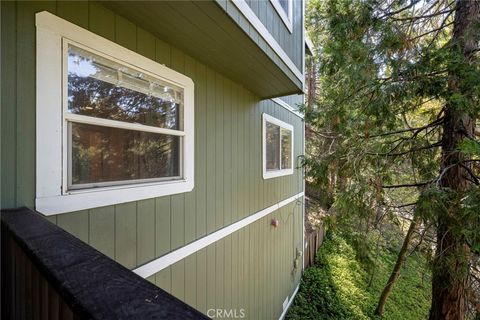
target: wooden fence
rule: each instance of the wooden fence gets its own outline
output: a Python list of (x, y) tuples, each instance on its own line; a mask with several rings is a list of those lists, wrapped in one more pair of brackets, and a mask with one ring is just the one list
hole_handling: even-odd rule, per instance
[(306, 247), (304, 251), (304, 267), (306, 268), (312, 266), (314, 263), (316, 254), (318, 250), (322, 244), (324, 240), (324, 229), (323, 224), (319, 229), (311, 231), (311, 232), (305, 235)]

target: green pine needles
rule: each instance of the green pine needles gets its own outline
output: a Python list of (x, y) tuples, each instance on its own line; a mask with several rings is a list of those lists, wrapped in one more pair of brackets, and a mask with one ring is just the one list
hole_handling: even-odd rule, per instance
[(431, 260), (433, 292), (430, 319), (460, 319), (479, 316), (475, 302), (479, 295), (479, 285), (474, 279), (480, 244), (480, 146), (477, 122), (480, 112), (480, 1), (421, 0), (310, 0), (307, 12), (307, 28), (316, 48), (316, 55), (310, 59), (307, 70), (310, 91), (308, 102), (304, 107), (307, 126), (307, 155), (305, 162), (308, 184), (319, 191), (335, 209), (335, 220), (343, 230), (357, 236), (359, 244), (371, 230), (381, 230), (387, 225), (400, 225), (405, 219), (416, 222), (405, 249), (425, 241), (437, 251), (425, 260)]

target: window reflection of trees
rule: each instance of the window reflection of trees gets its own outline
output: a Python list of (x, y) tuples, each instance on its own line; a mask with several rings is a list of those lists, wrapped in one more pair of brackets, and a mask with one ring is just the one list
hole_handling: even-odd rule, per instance
[(180, 104), (174, 102), (166, 101), (160, 98), (115, 85), (89, 77), (83, 77), (70, 73), (68, 74), (68, 109), (70, 113), (133, 123), (139, 123), (147, 125), (171, 129), (179, 129)]
[(266, 170), (280, 170), (280, 127), (271, 123), (266, 122)]
[(144, 132), (82, 124), (72, 123), (72, 184), (82, 184), (156, 178), (167, 177), (175, 177), (180, 175), (179, 168), (179, 151), (180, 137)]
[[(73, 114), (146, 125), (175, 130), (183, 130), (182, 120), (183, 104), (183, 90), (151, 76), (77, 47), (69, 45), (68, 52), (68, 113)], [(72, 187), (84, 184), (173, 177), (180, 177), (180, 137), (161, 134), (70, 122), (71, 142), (71, 181)]]
[(292, 132), (289, 130), (276, 125), (266, 121), (266, 167), (267, 171), (281, 170), (286, 169), (292, 169)]
[(183, 95), (183, 89), (176, 87), (144, 73), (69, 44), (68, 53), (68, 109), (70, 113), (147, 125), (171, 129), (182, 130), (180, 121), (182, 109)]
[(282, 129), (281, 132), (281, 140), (282, 138), (281, 145), (281, 165), (282, 169), (290, 169), (292, 166), (291, 156), (292, 140), (292, 135), (290, 130)]

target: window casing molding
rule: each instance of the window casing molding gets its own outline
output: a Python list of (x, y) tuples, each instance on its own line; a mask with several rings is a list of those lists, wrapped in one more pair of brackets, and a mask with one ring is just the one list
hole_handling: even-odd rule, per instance
[[(262, 163), (262, 167), (263, 179), (268, 179), (282, 176), (291, 175), (293, 174), (294, 158), (294, 130), (293, 126), (263, 112), (262, 117), (262, 157), (263, 155)], [(280, 149), (280, 162), (278, 170), (267, 170), (267, 122), (275, 125), (280, 127), (280, 131), (281, 133), (281, 129), (290, 131), (291, 135), (290, 165), (290, 168), (282, 169), (282, 165), (281, 161), (282, 157), (281, 150), (281, 146)], [(282, 141), (281, 134), (280, 134), (279, 141), (280, 145)]]
[(288, 8), (286, 13), (285, 9), (281, 5), (279, 0), (270, 0), (270, 1), (278, 14), (288, 30), (291, 34), (293, 31), (293, 0), (286, 0)]
[(280, 98), (271, 98), (271, 100), (280, 106), (292, 113), (298, 117), (302, 119), (304, 119), (304, 115), (292, 106), (287, 103)]
[[(36, 14), (37, 40), (37, 58), (36, 126), (36, 210), (46, 215), (50, 215), (168, 195), (192, 191), (194, 184), (194, 84), (190, 78), (100, 36), (44, 11)], [(115, 184), (82, 189), (68, 189), (68, 160), (67, 103), (66, 57), (68, 44), (79, 46), (91, 52), (132, 68), (183, 89), (184, 95), (183, 105), (182, 130), (175, 130), (119, 121), (68, 114), (68, 119), (77, 122), (85, 122), (117, 128), (181, 136), (180, 153), (181, 178), (175, 180), (162, 179), (131, 181), (127, 184)]]

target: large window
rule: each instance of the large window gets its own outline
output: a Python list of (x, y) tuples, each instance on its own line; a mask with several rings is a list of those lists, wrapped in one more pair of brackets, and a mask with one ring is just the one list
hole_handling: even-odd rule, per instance
[(294, 1), (292, 0), (270, 0), (272, 4), (275, 9), (290, 33), (292, 33), (293, 29), (292, 19), (293, 15), (293, 5)]
[(46, 214), (53, 214), (189, 191), (193, 189), (193, 82), (189, 78), (103, 38), (43, 11), (37, 15), (37, 195), (36, 203), (37, 210)]
[(68, 51), (66, 67), (68, 80), (67, 109), (66, 114), (69, 158), (68, 165), (68, 181), (67, 190), (83, 189), (93, 187), (152, 181), (181, 179), (181, 156), (180, 152), (181, 138), (184, 134), (182, 120), (184, 90), (175, 85), (161, 80), (125, 65), (114, 61), (65, 41), (64, 45)]
[(263, 114), (263, 178), (265, 179), (292, 174), (293, 172), (293, 126), (290, 125), (267, 114)]

